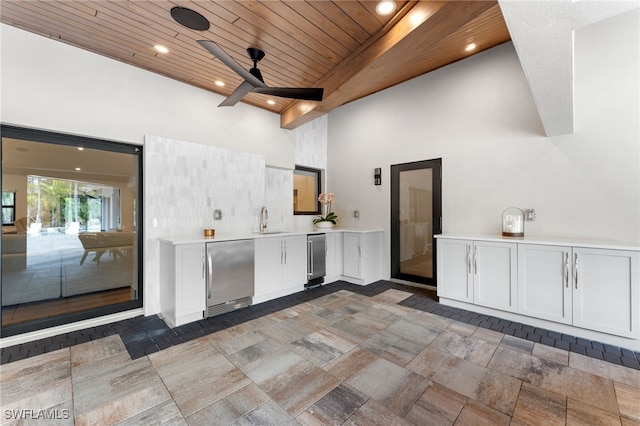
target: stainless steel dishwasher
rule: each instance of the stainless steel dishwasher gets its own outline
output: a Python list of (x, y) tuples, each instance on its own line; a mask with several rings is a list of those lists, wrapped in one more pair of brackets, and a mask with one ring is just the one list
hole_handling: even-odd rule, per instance
[(254, 239), (240, 240), (207, 243), (207, 308), (206, 317), (218, 315), (251, 305), (254, 292)]

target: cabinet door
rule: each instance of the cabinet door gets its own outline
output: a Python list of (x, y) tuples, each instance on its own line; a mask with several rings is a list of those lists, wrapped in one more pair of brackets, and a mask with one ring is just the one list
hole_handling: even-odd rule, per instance
[(518, 244), (518, 312), (530, 316), (568, 324), (572, 323), (572, 291), (571, 287), (572, 277), (571, 257), (572, 253), (571, 247), (522, 244)]
[(307, 242), (305, 236), (294, 236), (282, 239), (284, 253), (283, 258), (283, 288), (289, 288), (299, 286), (303, 286), (307, 281)]
[(467, 240), (460, 240), (437, 238), (437, 292), (438, 296), (473, 303), (472, 269), (471, 256), (472, 242)]
[(176, 298), (176, 317), (180, 317), (185, 315), (199, 312), (203, 312), (206, 308), (205, 277), (205, 244), (184, 244), (176, 247), (176, 280), (175, 284)]
[(337, 232), (326, 233), (326, 272), (327, 282), (331, 282), (328, 280), (334, 280), (342, 274), (342, 233)]
[(360, 235), (352, 233), (343, 233), (343, 275), (355, 278), (361, 278), (361, 239)]
[(281, 238), (270, 237), (265, 238), (259, 238), (255, 240), (255, 295), (258, 296), (269, 294), (282, 289), (282, 268), (284, 261), (284, 252)]
[(474, 241), (472, 260), (474, 272), (474, 303), (484, 306), (507, 311), (517, 311), (517, 275), (516, 271), (517, 263), (517, 245), (513, 243)]
[(574, 276), (573, 281), (573, 325), (620, 336), (636, 338), (640, 337), (640, 325), (639, 314), (640, 296), (639, 263), (640, 253), (618, 250), (592, 249), (575, 247), (573, 255)]

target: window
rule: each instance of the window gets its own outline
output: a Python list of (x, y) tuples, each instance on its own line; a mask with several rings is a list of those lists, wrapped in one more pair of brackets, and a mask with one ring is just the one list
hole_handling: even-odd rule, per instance
[(320, 203), (318, 199), (321, 189), (321, 170), (300, 166), (296, 166), (294, 171), (293, 194), (293, 207), (294, 215), (311, 215), (320, 214)]
[(142, 198), (142, 147), (81, 137), (1, 125), (2, 183), (16, 189), (14, 193), (3, 191), (3, 222), (13, 215), (20, 223), (15, 232), (2, 235), (1, 303), (2, 319), (0, 328), (2, 337), (9, 336), (138, 308), (142, 306), (142, 230), (136, 226), (140, 221)]
[(16, 193), (8, 191), (2, 191), (2, 225), (12, 225), (15, 221), (15, 198)]

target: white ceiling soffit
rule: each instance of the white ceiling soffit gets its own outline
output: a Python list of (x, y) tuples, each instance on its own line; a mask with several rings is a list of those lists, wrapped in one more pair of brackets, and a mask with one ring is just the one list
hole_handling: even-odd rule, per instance
[(533, 1), (499, 0), (500, 6), (536, 105), (541, 120), (548, 137), (572, 133), (574, 129), (573, 108), (573, 31), (580, 28), (631, 10), (640, 7), (640, 1), (611, 0), (607, 1), (577, 0)]

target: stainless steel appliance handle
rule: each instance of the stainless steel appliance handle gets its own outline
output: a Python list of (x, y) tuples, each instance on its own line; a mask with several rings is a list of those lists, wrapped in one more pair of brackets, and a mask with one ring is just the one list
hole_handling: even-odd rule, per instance
[(312, 277), (314, 270), (313, 260), (314, 260), (313, 246), (313, 242), (310, 238), (308, 241), (308, 275)]
[[(207, 257), (207, 263), (209, 274), (208, 273), (209, 276), (207, 280), (208, 295), (207, 298), (209, 299), (211, 298), (212, 290), (213, 277), (212, 276), (213, 271), (212, 264), (212, 256), (207, 253), (206, 255)], [(204, 261), (203, 263), (203, 270), (204, 268)]]

